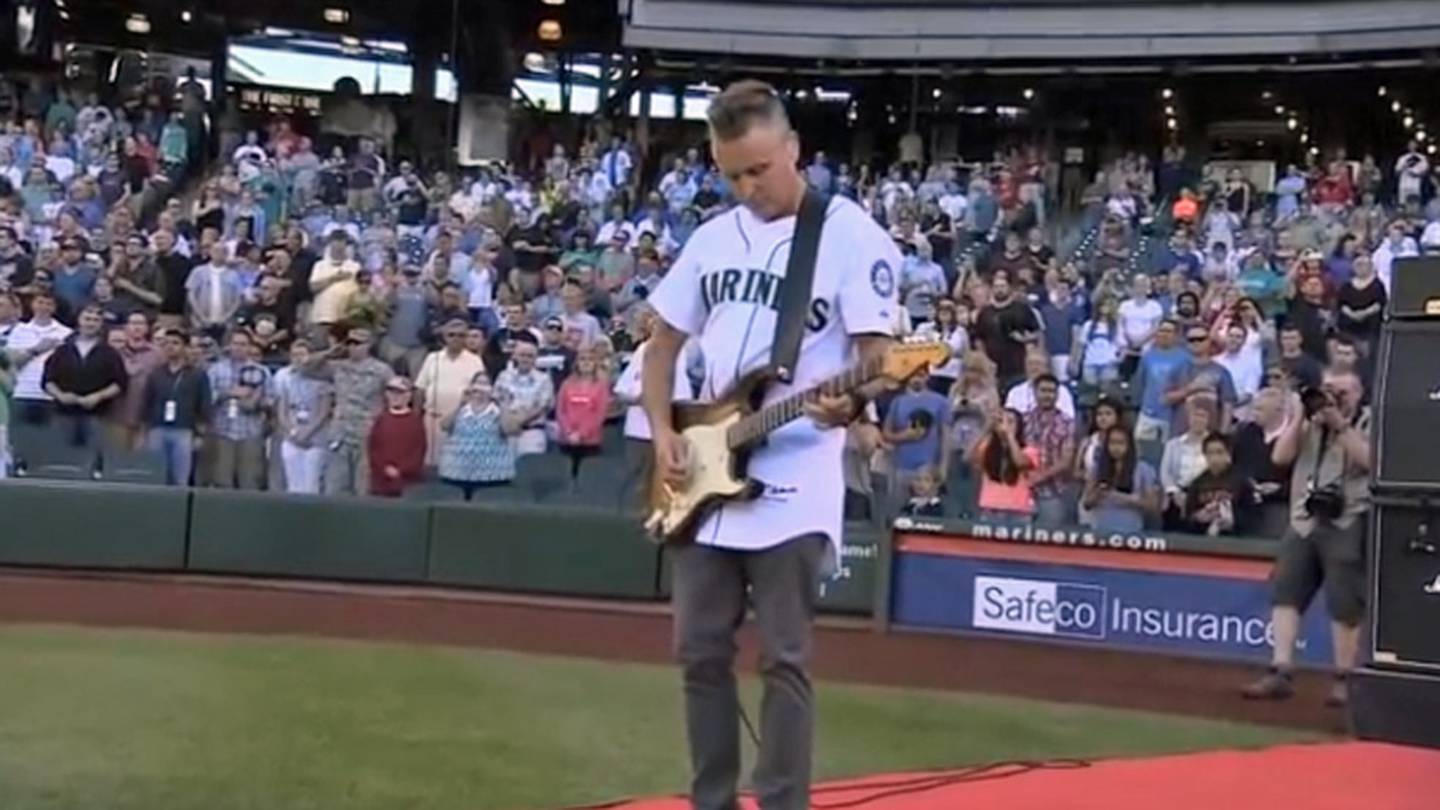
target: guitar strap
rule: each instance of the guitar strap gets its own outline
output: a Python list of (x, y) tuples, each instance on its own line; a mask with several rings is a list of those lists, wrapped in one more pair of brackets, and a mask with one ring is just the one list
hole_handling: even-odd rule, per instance
[(821, 233), (828, 208), (829, 197), (807, 187), (797, 217), (796, 225), (781, 292), (781, 298), (770, 362), (770, 370), (779, 381), (792, 383), (805, 330)]

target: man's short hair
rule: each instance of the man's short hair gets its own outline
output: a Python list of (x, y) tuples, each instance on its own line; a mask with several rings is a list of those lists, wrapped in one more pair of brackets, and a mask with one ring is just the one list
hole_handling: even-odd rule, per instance
[(1054, 374), (1048, 373), (1043, 373), (1035, 378), (1032, 384), (1036, 390), (1042, 384), (1048, 383), (1056, 386), (1058, 391), (1059, 384), (1059, 380)]
[(711, 132), (716, 139), (729, 141), (742, 137), (757, 123), (782, 124), (788, 129), (789, 121), (783, 104), (774, 87), (767, 83), (757, 80), (742, 80), (731, 84), (713, 98), (707, 112), (707, 118)]
[(92, 314), (103, 319), (104, 317), (104, 311), (100, 305), (91, 303), (93, 304), (88, 304), (81, 308), (78, 314), (78, 317), (82, 317), (88, 314)]

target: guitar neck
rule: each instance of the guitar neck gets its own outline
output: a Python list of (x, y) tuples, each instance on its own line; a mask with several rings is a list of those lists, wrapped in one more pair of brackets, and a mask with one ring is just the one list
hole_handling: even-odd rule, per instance
[(820, 394), (836, 396), (850, 392), (879, 376), (880, 357), (869, 361), (855, 364), (843, 372), (801, 392), (796, 393), (770, 404), (743, 418), (728, 429), (727, 438), (730, 449), (738, 449), (752, 445), (803, 415), (805, 411), (805, 405), (816, 400)]

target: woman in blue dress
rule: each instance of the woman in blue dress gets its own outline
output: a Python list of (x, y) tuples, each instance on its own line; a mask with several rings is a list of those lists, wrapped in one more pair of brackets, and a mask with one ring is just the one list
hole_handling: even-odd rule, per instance
[(519, 430), (519, 426), (504, 414), (493, 398), (493, 388), (488, 378), (483, 373), (476, 376), (465, 389), (462, 406), (443, 420), (441, 426), (446, 435), (441, 451), (439, 470), (441, 480), (462, 490), (466, 500), (470, 500), (476, 491), (485, 487), (506, 485), (515, 478), (515, 462), (508, 438)]

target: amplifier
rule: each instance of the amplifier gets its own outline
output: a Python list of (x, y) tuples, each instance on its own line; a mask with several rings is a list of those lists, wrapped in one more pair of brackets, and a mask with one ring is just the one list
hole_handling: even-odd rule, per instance
[(1372, 551), (1370, 616), (1371, 658), (1377, 668), (1397, 668), (1440, 675), (1440, 499), (1433, 500), (1377, 495), (1372, 515)]
[(1390, 318), (1440, 318), (1440, 257), (1425, 256), (1397, 259), (1393, 264), (1392, 276), (1388, 309)]
[(1379, 488), (1440, 492), (1440, 430), (1435, 429), (1440, 423), (1440, 321), (1391, 321), (1384, 326), (1377, 363), (1376, 385), (1372, 398), (1372, 423), (1375, 460), (1373, 483)]

